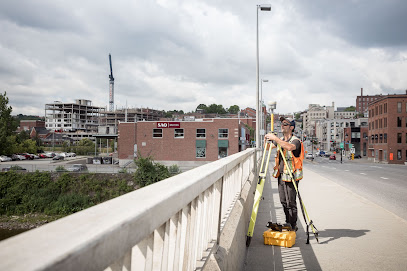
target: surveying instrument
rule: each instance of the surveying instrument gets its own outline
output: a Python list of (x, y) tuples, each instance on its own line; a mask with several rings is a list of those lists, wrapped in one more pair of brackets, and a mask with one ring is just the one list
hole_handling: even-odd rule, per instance
[[(246, 239), (246, 246), (249, 247), (253, 234), (258, 211), (261, 199), (263, 199), (262, 195), (267, 174), (272, 150), (273, 143), (270, 141), (266, 141), (263, 152), (259, 172), (258, 180), (254, 197), (254, 202)], [(310, 226), (318, 243), (319, 243), (318, 236), (318, 231), (309, 217), (304, 204), (301, 198), (297, 185), (293, 176), (293, 168), (288, 163), (286, 158), (280, 145), (276, 143), (277, 149), (283, 159), (285, 167), (288, 169), (290, 177), (297, 194), (300, 204), (304, 220), (307, 226), (306, 228), (307, 238), (307, 244), (309, 244), (309, 226)], [(270, 129), (273, 134), (274, 132), (274, 116), (273, 111), (276, 107), (276, 102), (272, 103), (269, 103), (271, 112), (271, 116)], [(276, 223), (269, 222), (267, 226), (270, 227)], [(288, 225), (288, 229), (292, 228)]]

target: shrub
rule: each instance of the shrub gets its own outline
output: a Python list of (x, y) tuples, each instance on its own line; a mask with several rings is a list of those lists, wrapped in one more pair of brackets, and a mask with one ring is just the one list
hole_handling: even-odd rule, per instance
[(135, 160), (135, 162), (137, 169), (134, 176), (136, 183), (143, 187), (154, 183), (170, 177), (169, 169), (163, 165), (158, 163), (154, 163), (153, 158), (150, 156), (144, 158), (139, 155), (139, 158)]

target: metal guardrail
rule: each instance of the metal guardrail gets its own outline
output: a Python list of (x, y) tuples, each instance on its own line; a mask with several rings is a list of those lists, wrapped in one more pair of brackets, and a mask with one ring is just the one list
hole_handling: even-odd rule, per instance
[(254, 170), (256, 157), (254, 148), (244, 151), (175, 176), (61, 219), (0, 242), (0, 270), (168, 270), (195, 270), (203, 265), (211, 247), (219, 242), (220, 234), (230, 211), (239, 197), (242, 189), (250, 174)]

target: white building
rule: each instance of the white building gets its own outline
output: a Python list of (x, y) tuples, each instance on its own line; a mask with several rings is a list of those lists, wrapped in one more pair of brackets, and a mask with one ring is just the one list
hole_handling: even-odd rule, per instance
[(93, 106), (91, 100), (77, 99), (75, 103), (63, 103), (59, 101), (49, 104), (45, 104), (45, 122), (46, 128), (54, 132), (60, 132), (65, 134), (74, 140), (78, 140), (85, 138), (93, 137), (93, 135), (98, 133), (99, 119), (100, 113), (106, 109), (102, 107)]
[(327, 119), (333, 119), (334, 117), (334, 102), (332, 102), (332, 106), (321, 106), (317, 104), (310, 104), (307, 112), (306, 112), (302, 114), (303, 120), (303, 129), (305, 134), (309, 136), (316, 136), (316, 126), (319, 121)]
[(319, 138), (320, 146), (321, 150), (328, 151), (332, 151), (340, 147), (340, 143), (344, 141), (344, 128), (351, 127), (355, 127), (366, 126), (368, 122), (368, 118), (360, 118), (358, 119), (336, 119), (320, 121), (317, 127), (317, 134), (322, 136), (317, 138)]

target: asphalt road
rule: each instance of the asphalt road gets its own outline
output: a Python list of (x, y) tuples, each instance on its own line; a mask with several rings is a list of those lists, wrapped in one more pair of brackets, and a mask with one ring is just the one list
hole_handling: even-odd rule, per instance
[(365, 159), (352, 161), (344, 158), (342, 165), (340, 160), (329, 160), (328, 158), (318, 157), (313, 160), (315, 161), (305, 160), (304, 166), (318, 174), (347, 188), (359, 195), (382, 207), (407, 221), (407, 165), (397, 165), (379, 164), (370, 162)]

